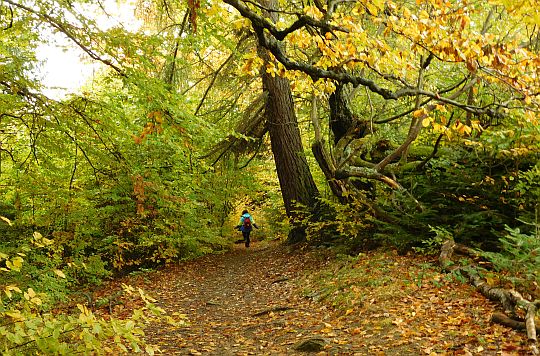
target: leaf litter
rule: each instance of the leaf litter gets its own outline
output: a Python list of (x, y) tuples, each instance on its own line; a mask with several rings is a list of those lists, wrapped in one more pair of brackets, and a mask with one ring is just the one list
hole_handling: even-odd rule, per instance
[[(307, 248), (301, 249), (274, 243), (260, 244), (249, 249), (237, 246), (232, 251), (218, 255), (209, 255), (195, 260), (169, 265), (158, 271), (127, 277), (108, 286), (107, 293), (114, 293), (116, 284), (124, 283), (139, 287), (158, 300), (158, 304), (172, 316), (187, 323), (154, 323), (147, 325), (145, 340), (167, 355), (265, 355), (304, 354), (295, 350), (302, 341), (317, 341), (322, 345), (317, 353), (323, 355), (516, 355), (527, 354), (526, 334), (489, 322), (496, 306), (468, 285), (449, 275), (444, 275), (428, 257), (401, 256), (392, 251), (378, 251), (356, 256), (335, 256), (330, 249)], [(125, 301), (108, 310), (118, 317), (138, 306)]]

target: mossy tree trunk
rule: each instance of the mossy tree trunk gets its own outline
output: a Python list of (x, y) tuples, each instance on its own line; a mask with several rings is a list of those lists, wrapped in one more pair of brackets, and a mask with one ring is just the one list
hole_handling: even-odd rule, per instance
[[(295, 211), (294, 202), (312, 209), (315, 206), (319, 193), (313, 178), (304, 152), (289, 81), (285, 78), (262, 71), (263, 89), (268, 93), (265, 110), (268, 124), (272, 150), (285, 208), (288, 216), (293, 224), (289, 237), (289, 242), (293, 243), (303, 241), (306, 237), (304, 228), (300, 224), (301, 216)], [(260, 0), (260, 4), (270, 9), (277, 9), (277, 2), (273, 0)], [(259, 47), (259, 54), (266, 64), (272, 60), (266, 49)], [(266, 16), (274, 21), (272, 13)]]

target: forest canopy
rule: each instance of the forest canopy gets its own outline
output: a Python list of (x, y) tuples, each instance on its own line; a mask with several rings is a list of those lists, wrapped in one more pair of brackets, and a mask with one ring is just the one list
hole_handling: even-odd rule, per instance
[[(18, 227), (6, 241), (17, 241), (21, 231), (42, 231), (71, 253), (95, 252), (115, 268), (167, 260), (220, 247), (224, 242), (217, 238), (237, 200), (248, 196), (252, 204), (280, 209), (276, 193), (282, 195), (286, 214), (292, 221), (290, 239), (306, 239), (306, 226), (334, 220), (343, 203), (362, 223), (358, 231), (329, 232), (330, 237), (363, 238), (363, 229), (395, 229), (419, 241), (393, 241), (403, 246), (417, 243), (430, 234), (428, 225), (456, 229), (457, 236), (480, 243), (496, 241), (504, 225), (533, 224), (537, 220), (538, 128), (538, 9), (531, 3), (426, 1), (395, 3), (390, 1), (320, 2), (239, 1), (137, 2), (133, 14), (142, 24), (138, 29), (120, 24), (101, 28), (99, 18), (110, 16), (100, 3), (2, 1), (2, 33), (2, 144), (0, 156), (4, 216)], [(47, 97), (36, 74), (40, 65), (36, 53), (52, 32), (63, 36), (103, 69), (83, 91), (60, 100)], [(271, 169), (258, 169), (268, 165), (273, 156), (279, 187), (278, 192)], [(407, 221), (419, 214), (424, 224), (412, 227)]]

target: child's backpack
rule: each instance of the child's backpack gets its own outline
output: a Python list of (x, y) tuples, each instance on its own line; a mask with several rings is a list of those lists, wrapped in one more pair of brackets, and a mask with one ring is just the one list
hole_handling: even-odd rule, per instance
[(252, 229), (252, 225), (251, 220), (249, 217), (245, 217), (243, 221), (243, 224), (244, 230), (248, 230)]

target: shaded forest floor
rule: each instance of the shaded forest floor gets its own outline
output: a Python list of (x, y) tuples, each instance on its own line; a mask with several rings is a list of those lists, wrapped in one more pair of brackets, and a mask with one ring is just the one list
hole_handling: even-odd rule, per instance
[[(495, 306), (469, 286), (451, 277), (443, 275), (427, 258), (403, 256), (390, 252), (376, 252), (355, 257), (336, 257), (327, 249), (296, 249), (275, 243), (255, 243), (249, 250), (238, 244), (232, 251), (170, 266), (158, 271), (128, 277), (114, 283), (107, 288), (109, 294), (123, 282), (141, 288), (158, 300), (158, 305), (171, 314), (177, 312), (185, 314), (189, 323), (185, 326), (171, 326), (167, 324), (149, 324), (145, 332), (147, 342), (156, 345), (165, 355), (278, 355), (300, 353), (296, 349), (303, 341), (312, 339), (323, 348), (318, 352), (323, 355), (501, 355), (526, 354), (526, 335), (489, 322)], [(113, 313), (120, 314), (129, 310), (129, 303), (112, 308)]]

